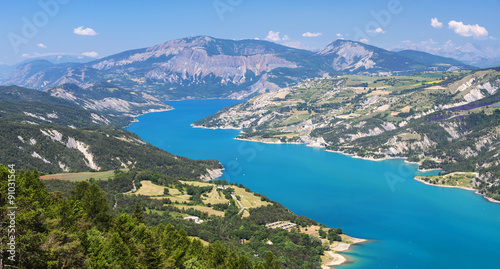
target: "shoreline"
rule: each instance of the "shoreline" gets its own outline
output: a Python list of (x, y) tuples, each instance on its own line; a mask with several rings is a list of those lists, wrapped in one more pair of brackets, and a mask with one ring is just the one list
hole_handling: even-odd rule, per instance
[[(324, 151), (329, 152), (342, 154), (350, 157), (356, 159), (361, 159), (371, 161), (381, 161), (397, 159), (402, 159), (405, 163), (418, 165), (417, 171), (422, 172), (428, 172), (436, 170), (443, 170), (439, 168), (428, 169), (424, 169), (420, 168), (421, 162), (413, 162), (407, 161), (407, 157), (386, 157), (377, 159), (372, 157), (362, 157), (340, 151), (329, 150), (324, 147), (318, 147), (324, 149)], [(500, 201), (494, 199), (486, 196), (483, 194), (479, 193), (477, 189), (465, 187), (455, 186), (436, 184), (429, 183), (422, 180), (417, 179), (417, 177), (412, 178), (418, 181), (427, 185), (449, 188), (454, 188), (463, 189), (471, 191), (475, 191), (476, 194), (483, 196), (484, 199), (490, 202), (500, 204)], [(294, 143), (272, 142), (264, 141), (248, 139), (243, 139), (237, 137), (233, 139), (239, 140), (253, 142), (269, 144), (304, 144), (309, 147), (309, 143)], [(215, 129), (221, 129), (219, 128), (212, 128)]]
[(492, 203), (495, 203), (500, 204), (500, 201), (494, 199), (486, 196), (483, 194), (479, 193), (477, 189), (467, 187), (459, 186), (455, 186), (439, 184), (435, 184), (427, 182), (421, 179), (417, 177), (414, 177), (414, 180), (418, 181), (426, 185), (437, 187), (450, 188), (461, 189), (469, 191), (473, 191), (476, 194), (481, 196), (486, 200)]
[(222, 130), (241, 130), (243, 129), (239, 129), (234, 127), (208, 127), (204, 126), (196, 125), (192, 123), (192, 124), (189, 125), (192, 126), (194, 128), (206, 129), (213, 130), (221, 129)]
[(435, 184), (427, 182), (419, 178), (419, 176), (415, 176), (417, 177), (414, 177), (414, 180), (418, 181), (426, 185), (439, 187), (448, 188), (453, 188), (466, 190), (471, 191), (477, 191), (477, 190), (472, 188), (460, 186), (455, 186), (439, 184)]
[(121, 128), (125, 129), (129, 127), (134, 123), (139, 122), (139, 119), (138, 121), (137, 117), (142, 116), (146, 114), (153, 113), (164, 112), (173, 110), (175, 109), (171, 106), (170, 108), (164, 109), (153, 109), (137, 115), (135, 115), (129, 116), (133, 118), (132, 122), (131, 120), (128, 125)]
[(344, 255), (340, 254), (340, 252), (344, 252), (349, 250), (352, 245), (354, 245), (362, 243), (369, 241), (365, 239), (354, 238), (350, 238), (352, 241), (352, 243), (337, 242), (337, 245), (324, 252), (325, 254), (323, 255), (327, 255), (334, 259), (333, 260), (327, 263), (321, 264), (322, 269), (329, 269), (333, 267), (331, 266), (336, 266), (341, 265), (349, 261)]

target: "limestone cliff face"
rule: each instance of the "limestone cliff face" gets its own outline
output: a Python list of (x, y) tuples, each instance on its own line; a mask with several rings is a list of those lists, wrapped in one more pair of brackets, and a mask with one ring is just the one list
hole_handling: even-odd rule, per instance
[[(14, 84), (37, 89), (45, 89), (49, 87), (70, 83), (83, 88), (90, 87), (99, 82), (106, 81), (131, 90), (144, 91), (148, 89), (190, 87), (197, 85), (242, 87), (228, 92), (217, 93), (217, 97), (226, 97), (232, 94), (240, 98), (256, 92), (274, 91), (278, 88), (274, 83), (267, 81), (268, 73), (277, 68), (297, 68), (302, 65), (296, 61), (287, 60), (284, 54), (297, 54), (295, 58), (299, 59), (314, 53), (290, 48), (264, 41), (252, 40), (237, 41), (216, 39), (204, 36), (169, 41), (152, 47), (124, 52), (85, 64), (63, 64), (55, 65), (45, 61), (41, 61), (19, 65), (2, 83), (7, 84)], [(163, 92), (149, 91), (149, 93), (164, 96)], [(186, 98), (193, 93), (185, 93)], [(182, 96), (182, 92), (176, 94)]]
[(319, 52), (319, 54), (324, 55), (336, 55), (333, 59), (332, 66), (335, 70), (355, 70), (364, 67), (365, 69), (369, 69), (373, 68), (376, 64), (371, 58), (373, 57), (374, 51), (369, 50), (362, 45), (358, 43), (352, 42), (341, 42), (340, 45), (336, 43), (332, 43)]
[(258, 76), (279, 67), (296, 68), (297, 64), (288, 61), (271, 54), (260, 54), (248, 56), (240, 56), (218, 55), (209, 56), (205, 50), (187, 49), (174, 56), (173, 58), (150, 71), (146, 73), (146, 77), (152, 79), (161, 80), (171, 83), (179, 83), (185, 80), (201, 81), (206, 77), (212, 75), (217, 78), (221, 78), (221, 84), (226, 85), (230, 82), (234, 84), (239, 85), (246, 82), (246, 75), (249, 71)]

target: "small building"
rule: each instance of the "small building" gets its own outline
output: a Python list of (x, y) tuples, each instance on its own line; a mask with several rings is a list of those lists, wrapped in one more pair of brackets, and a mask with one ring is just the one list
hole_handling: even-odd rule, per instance
[(199, 224), (203, 223), (203, 219), (202, 221), (199, 217), (195, 216), (190, 216), (183, 218), (186, 220), (193, 221), (197, 224)]

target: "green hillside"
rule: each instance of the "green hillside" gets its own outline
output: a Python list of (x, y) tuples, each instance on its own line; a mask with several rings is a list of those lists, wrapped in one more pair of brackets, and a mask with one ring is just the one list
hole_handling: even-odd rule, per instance
[(473, 71), (431, 72), (407, 76), (380, 77), (350, 76), (341, 76), (333, 78), (308, 80), (296, 86), (284, 89), (277, 93), (264, 94), (232, 107), (226, 108), (213, 115), (199, 121), (194, 124), (209, 127), (243, 128), (240, 138), (266, 142), (305, 143), (366, 158), (381, 158), (404, 157), (411, 161), (420, 163), (422, 168), (441, 168), (445, 174), (455, 172), (477, 172), (478, 176), (469, 185), (492, 198), (500, 199), (500, 164), (498, 160), (500, 152), (500, 108), (496, 106), (500, 101), (500, 72), (497, 68)]

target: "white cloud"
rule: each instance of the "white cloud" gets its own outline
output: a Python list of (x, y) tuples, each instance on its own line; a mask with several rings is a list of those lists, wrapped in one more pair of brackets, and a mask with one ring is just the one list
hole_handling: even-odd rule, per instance
[(478, 25), (479, 24), (471, 25), (466, 25), (462, 23), (464, 22), (458, 22), (453, 20), (448, 23), (450, 29), (454, 30), (454, 32), (462, 36), (467, 37), (476, 37), (474, 38), (486, 37), (488, 36), (488, 32), (485, 28)]
[(305, 37), (317, 37), (322, 35), (323, 34), (319, 32), (315, 33), (307, 32), (305, 33), (303, 33), (302, 36)]
[(289, 36), (287, 35), (283, 35), (283, 37), (280, 37), (280, 32), (276, 32), (271, 30), (268, 34), (265, 39), (268, 40), (275, 42), (279, 41), (283, 41), (290, 40)]
[(42, 43), (40, 43), (36, 45), (39, 47), (42, 48), (47, 48), (47, 46)]
[(93, 51), (91, 52), (86, 52), (82, 53), (82, 55), (93, 58), (97, 58), (99, 56), (97, 52)]
[(359, 41), (363, 43), (367, 43), (370, 41), (366, 39), (360, 39)]
[(73, 32), (78, 35), (81, 35), (94, 36), (98, 34), (96, 31), (90, 28), (84, 28), (83, 26), (79, 26), (81, 27), (75, 28)]
[(60, 52), (58, 53), (38, 53), (36, 52), (32, 54), (23, 53), (22, 56), (24, 58), (32, 58), (51, 57), (56, 57), (60, 58), (63, 56), (73, 56), (81, 59), (84, 56), (88, 57), (97, 58), (99, 53), (95, 52), (73, 53)]
[(431, 21), (431, 26), (435, 28), (439, 29), (443, 27), (443, 23), (442, 22), (438, 22), (440, 21), (436, 18), (432, 18)]
[(266, 38), (266, 39), (272, 41), (279, 41), (282, 39), (279, 36), (280, 32), (275, 32), (271, 30), (271, 32), (270, 30)]
[(344, 36), (340, 33), (338, 33), (336, 35), (338, 38), (342, 38)]
[(368, 32), (379, 34), (384, 34), (387, 32), (385, 31), (381, 28), (379, 26), (379, 28), (372, 30), (371, 30)]

